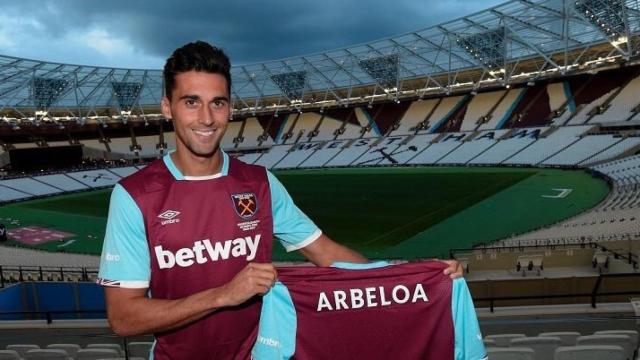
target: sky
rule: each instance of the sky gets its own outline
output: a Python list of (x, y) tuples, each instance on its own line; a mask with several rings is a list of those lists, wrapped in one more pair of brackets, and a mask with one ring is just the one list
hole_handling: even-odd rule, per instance
[(288, 0), (197, 0), (181, 1), (157, 0), (153, 1), (123, 0), (23, 0), (0, 2), (0, 54), (39, 60), (75, 64), (128, 68), (161, 69), (165, 60), (175, 48), (194, 40), (204, 40), (223, 48), (229, 55), (233, 64), (246, 64), (330, 50), (425, 28), (500, 4), (507, 0)]

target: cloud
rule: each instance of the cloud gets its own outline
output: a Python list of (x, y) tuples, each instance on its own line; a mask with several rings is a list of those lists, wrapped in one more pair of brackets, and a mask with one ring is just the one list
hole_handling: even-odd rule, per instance
[(69, 0), (65, 1), (23, 0), (3, 4), (3, 14), (0, 18), (0, 44), (5, 54), (65, 62), (121, 67), (160, 68), (171, 51), (189, 41), (204, 40), (214, 43), (227, 51), (235, 64), (264, 61), (329, 50), (423, 28), (478, 11), (500, 3), (496, 0), (420, 0), (369, 0), (365, 2), (353, 0), (299, 0), (295, 1), (275, 0), (266, 1), (248, 0), (192, 0), (188, 2), (161, 0), (150, 2), (123, 0), (98, 1)]

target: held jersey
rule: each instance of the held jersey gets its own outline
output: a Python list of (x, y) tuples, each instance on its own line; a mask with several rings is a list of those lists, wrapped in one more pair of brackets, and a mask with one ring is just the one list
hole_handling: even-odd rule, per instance
[[(149, 165), (144, 169), (121, 181), (113, 191), (101, 263), (99, 280), (102, 285), (135, 288), (149, 288), (152, 297), (162, 299), (178, 299), (206, 289), (220, 286), (226, 283), (249, 262), (271, 262), (272, 233), (279, 237), (287, 250), (295, 250), (316, 239), (321, 232), (293, 203), (280, 183), (262, 167), (245, 164), (224, 154), (221, 174), (202, 177), (183, 177), (168, 156)], [(238, 307), (221, 310), (182, 328), (155, 335), (154, 359), (206, 359), (247, 358), (254, 341), (260, 310), (260, 302), (255, 299)]]
[(487, 359), (474, 308), (464, 279), (451, 280), (442, 272), (446, 265), (440, 262), (431, 261), (380, 267), (378, 263), (371, 268), (352, 270), (333, 268), (297, 267), (278, 268), (278, 283), (264, 297), (257, 341), (252, 352), (253, 359), (421, 359), (438, 360), (465, 359), (476, 360)]

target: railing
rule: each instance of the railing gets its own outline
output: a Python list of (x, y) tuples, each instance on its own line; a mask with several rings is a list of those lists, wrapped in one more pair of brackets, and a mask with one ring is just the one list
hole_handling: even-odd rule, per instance
[(94, 281), (97, 277), (98, 269), (89, 267), (53, 267), (31, 266), (21, 266), (13, 267), (0, 265), (0, 289), (9, 284), (27, 281)]
[(637, 289), (631, 289), (627, 291), (608, 291), (602, 292), (601, 289), (603, 280), (609, 278), (640, 278), (640, 273), (622, 273), (620, 274), (600, 274), (597, 279), (591, 292), (558, 294), (540, 295), (516, 296), (482, 297), (473, 298), (475, 302), (488, 301), (489, 303), (489, 310), (493, 313), (495, 309), (495, 303), (499, 301), (528, 300), (541, 300), (563, 298), (590, 298), (590, 304), (593, 309), (597, 308), (598, 298), (610, 296), (640, 295), (640, 287)]
[(626, 254), (621, 254), (604, 246), (592, 241), (584, 239), (578, 239), (574, 242), (548, 239), (544, 240), (541, 239), (536, 241), (535, 245), (501, 246), (489, 246), (479, 245), (473, 248), (461, 249), (451, 249), (448, 256), (452, 259), (456, 259), (456, 253), (470, 253), (476, 251), (480, 251), (484, 253), (491, 252), (524, 252), (528, 250), (547, 249), (555, 250), (557, 248), (561, 249), (566, 248), (574, 248), (578, 246), (581, 248), (587, 248), (587, 247), (609, 253), (616, 259), (621, 259), (625, 261), (635, 269), (639, 269), (639, 260), (637, 255), (630, 252)]

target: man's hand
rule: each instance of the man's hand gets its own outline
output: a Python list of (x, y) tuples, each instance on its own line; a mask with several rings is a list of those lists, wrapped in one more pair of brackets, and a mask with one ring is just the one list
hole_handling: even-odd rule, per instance
[(461, 264), (456, 260), (438, 260), (445, 263), (449, 266), (443, 271), (445, 275), (448, 275), (451, 279), (455, 279), (463, 276), (464, 269), (463, 268)]
[(273, 285), (277, 278), (277, 273), (275, 268), (272, 264), (260, 263), (249, 263), (245, 268), (235, 275), (232, 280), (220, 288), (222, 294), (224, 294), (224, 306), (233, 306), (241, 304), (256, 295), (264, 295)]

